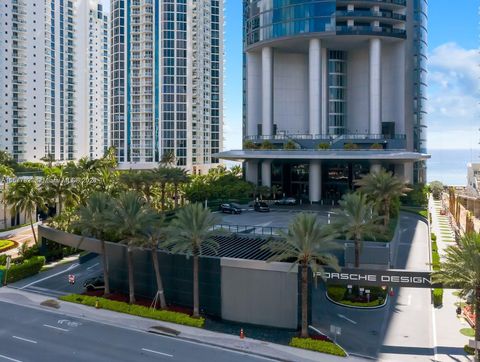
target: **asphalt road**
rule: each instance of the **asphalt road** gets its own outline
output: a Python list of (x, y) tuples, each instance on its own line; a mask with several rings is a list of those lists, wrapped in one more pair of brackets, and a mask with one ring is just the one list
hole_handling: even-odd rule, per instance
[(199, 361), (220, 362), (229, 361), (236, 362), (259, 361), (268, 359), (173, 338), (136, 331), (64, 316), (56, 313), (29, 308), (0, 301), (0, 361), (26, 362), (61, 361), (170, 361)]
[[(102, 275), (103, 271), (100, 257), (96, 257), (79, 266), (78, 261), (53, 268), (52, 270), (46, 271), (12, 284), (9, 286), (27, 291), (41, 294), (53, 297), (57, 297), (68, 294), (75, 293), (84, 293), (83, 284), (85, 280), (97, 276)], [(75, 275), (75, 284), (72, 285), (68, 283), (68, 277), (69, 273)]]
[[(333, 337), (329, 330), (331, 325), (341, 327), (341, 335), (337, 337), (337, 341), (350, 353), (384, 361), (432, 361), (434, 354), (434, 348), (432, 314), (429, 289), (402, 288), (396, 289), (394, 297), (390, 299), (384, 308), (372, 310), (361, 310), (339, 306), (328, 302), (325, 296), (325, 289), (320, 285), (313, 293), (313, 326)], [(400, 226), (402, 232), (395, 262), (395, 267), (399, 269), (427, 270), (429, 257), (428, 226), (409, 213), (402, 213)]]

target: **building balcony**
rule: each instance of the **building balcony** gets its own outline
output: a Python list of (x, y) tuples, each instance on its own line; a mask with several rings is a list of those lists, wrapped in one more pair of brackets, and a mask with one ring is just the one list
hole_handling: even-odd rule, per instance
[(356, 7), (366, 6), (364, 7), (379, 5), (386, 9), (401, 9), (407, 7), (407, 0), (337, 0), (337, 5), (347, 5), (352, 4)]
[(313, 150), (321, 148), (321, 144), (325, 149), (340, 150), (345, 148), (347, 144), (354, 144), (359, 149), (370, 149), (374, 146), (376, 150), (402, 150), (406, 149), (406, 134), (387, 135), (379, 134), (354, 134), (332, 135), (293, 134), (283, 133), (285, 134), (267, 135), (256, 135), (244, 137), (244, 141), (250, 141), (260, 146), (263, 142), (267, 141), (271, 143), (275, 149), (282, 149), (285, 142), (292, 141), (296, 144), (298, 149)]
[(336, 26), (336, 35), (351, 35), (382, 36), (386, 36), (400, 38), (406, 38), (406, 30), (386, 27), (366, 26)]
[(378, 20), (382, 20), (382, 22), (391, 23), (402, 23), (406, 21), (406, 15), (395, 13), (388, 11), (359, 10), (347, 11), (349, 10), (336, 10), (336, 16), (337, 20), (342, 18), (347, 19), (361, 18), (363, 20), (372, 20), (370, 21)]

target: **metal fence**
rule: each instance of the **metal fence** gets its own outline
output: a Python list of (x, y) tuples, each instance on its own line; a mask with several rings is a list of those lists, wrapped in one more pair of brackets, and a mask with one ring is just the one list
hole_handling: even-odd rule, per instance
[(213, 230), (220, 230), (227, 231), (233, 233), (246, 234), (264, 236), (275, 236), (280, 234), (281, 231), (285, 232), (289, 229), (280, 227), (270, 227), (250, 225), (238, 225), (222, 224), (218, 224), (213, 227)]

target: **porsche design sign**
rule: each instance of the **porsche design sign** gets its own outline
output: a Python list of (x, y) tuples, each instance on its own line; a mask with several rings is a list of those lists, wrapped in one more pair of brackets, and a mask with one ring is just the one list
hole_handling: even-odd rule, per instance
[(317, 273), (316, 277), (322, 277), (325, 281), (337, 284), (359, 285), (366, 286), (380, 286), (403, 287), (426, 288), (438, 287), (431, 282), (431, 272), (420, 272), (401, 270), (383, 270), (361, 269), (343, 269), (339, 272), (326, 270), (324, 273)]

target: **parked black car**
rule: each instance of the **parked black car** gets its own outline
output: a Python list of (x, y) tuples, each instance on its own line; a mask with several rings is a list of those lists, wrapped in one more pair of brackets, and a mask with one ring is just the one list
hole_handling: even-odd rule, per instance
[(264, 202), (258, 201), (254, 203), (254, 210), (260, 212), (269, 212), (270, 210), (269, 205)]
[(240, 205), (233, 203), (227, 203), (225, 204), (221, 204), (220, 206), (220, 210), (224, 213), (237, 214), (241, 214), (242, 210), (240, 206)]
[(106, 288), (105, 287), (105, 285), (103, 276), (99, 276), (91, 278), (90, 278), (85, 281), (83, 287), (88, 291), (98, 290)]

